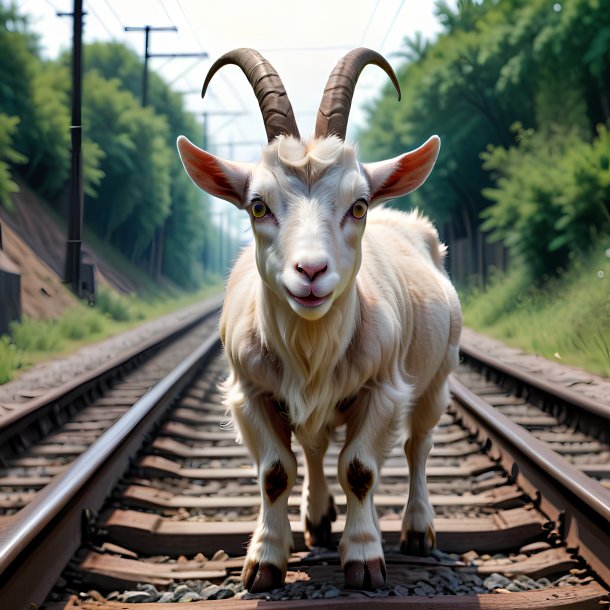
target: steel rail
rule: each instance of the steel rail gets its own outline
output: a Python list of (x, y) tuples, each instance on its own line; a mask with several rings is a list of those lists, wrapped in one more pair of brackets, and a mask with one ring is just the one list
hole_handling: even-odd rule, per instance
[(498, 361), (488, 354), (462, 341), (460, 345), (460, 351), (466, 358), (482, 364), (489, 369), (500, 373), (528, 387), (533, 388), (546, 400), (559, 401), (587, 412), (605, 421), (605, 423), (610, 423), (610, 405), (606, 404), (550, 382), (540, 377), (506, 363)]
[(0, 521), (0, 607), (15, 610), (29, 610), (42, 604), (63, 570), (81, 544), (86, 515), (94, 513), (101, 508), (110, 490), (116, 485), (132, 458), (167, 408), (218, 348), (219, 340), (214, 334), (129, 409), (127, 413), (110, 428), (62, 474), (58, 476), (38, 494), (32, 502), (19, 512)]
[(455, 379), (450, 378), (450, 390), (460, 407), (459, 411), (465, 424), (482, 438), (487, 437), (500, 453), (499, 457), (507, 472), (512, 472), (519, 485), (533, 498), (539, 497), (541, 509), (559, 525), (560, 532), (570, 545), (578, 548), (580, 553), (605, 582), (610, 582), (610, 492), (597, 482), (580, 471), (523, 428), (506, 417)]
[(89, 392), (95, 391), (105, 383), (115, 378), (123, 371), (128, 370), (131, 363), (136, 363), (155, 350), (162, 347), (218, 311), (221, 302), (221, 298), (213, 298), (202, 311), (160, 336), (152, 338), (120, 354), (101, 365), (74, 378), (67, 383), (51, 390), (39, 397), (21, 404), (16, 409), (0, 418), (0, 455), (11, 446), (11, 440), (20, 434), (30, 432), (41, 416), (55, 413), (85, 396)]

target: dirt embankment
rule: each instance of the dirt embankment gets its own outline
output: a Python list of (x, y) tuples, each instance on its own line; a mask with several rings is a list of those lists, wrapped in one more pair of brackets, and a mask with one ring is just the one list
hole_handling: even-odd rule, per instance
[(0, 255), (4, 261), (1, 268), (14, 272), (18, 272), (21, 276), (21, 299), (22, 313), (30, 318), (41, 319), (57, 317), (65, 311), (76, 304), (76, 299), (62, 282), (56, 273), (35, 254), (25, 241), (0, 218), (2, 225), (3, 251)]
[[(3, 250), (0, 254), (0, 262), (1, 268), (21, 274), (21, 301), (23, 315), (37, 319), (55, 318), (77, 303), (76, 299), (62, 280), (66, 246), (65, 230), (56, 223), (36, 196), (23, 182), (16, 178), (20, 190), (12, 196), (13, 208), (10, 212), (0, 206), (0, 223), (2, 230)], [(98, 257), (90, 247), (86, 247), (86, 260), (96, 265), (96, 284), (106, 284), (123, 293), (136, 291), (136, 286), (118, 270), (111, 267)]]

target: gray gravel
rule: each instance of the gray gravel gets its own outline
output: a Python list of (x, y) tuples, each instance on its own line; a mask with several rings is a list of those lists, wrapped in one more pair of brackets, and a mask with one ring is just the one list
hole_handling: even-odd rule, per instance
[[(308, 580), (304, 570), (292, 575), (301, 579), (269, 592), (252, 594), (245, 591), (238, 575), (234, 574), (219, 582), (212, 582), (208, 580), (189, 580), (172, 585), (165, 591), (160, 591), (152, 584), (139, 584), (133, 590), (115, 591), (104, 598), (97, 590), (81, 594), (82, 598), (135, 603), (184, 603), (203, 600), (217, 600), (233, 597), (251, 600), (273, 601), (307, 599), (325, 599), (360, 596), (376, 598), (415, 596), (455, 595), (453, 596), (529, 591), (556, 587), (581, 585), (593, 579), (585, 570), (573, 570), (568, 574), (554, 579), (544, 578), (534, 579), (522, 574), (509, 577), (502, 574), (478, 575), (475, 565), (467, 565), (455, 569), (444, 565), (411, 565), (389, 564), (389, 581), (387, 585), (374, 591), (345, 590), (337, 581), (342, 581), (341, 567), (337, 565), (330, 566), (333, 582), (319, 580), (320, 567), (310, 569), (314, 572), (313, 580)], [(458, 560), (456, 556), (438, 552), (437, 560), (445, 562)], [(489, 560), (511, 560), (508, 556), (497, 555)], [(218, 556), (219, 560), (226, 555)]]

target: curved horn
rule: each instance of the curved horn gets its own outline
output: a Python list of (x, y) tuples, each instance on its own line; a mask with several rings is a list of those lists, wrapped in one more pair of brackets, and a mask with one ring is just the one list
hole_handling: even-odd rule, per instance
[(369, 64), (374, 64), (380, 67), (388, 74), (398, 93), (399, 101), (401, 97), (400, 87), (396, 76), (391, 66), (383, 56), (373, 50), (361, 47), (353, 50), (346, 54), (337, 64), (328, 79), (318, 111), (315, 129), (315, 137), (325, 137), (334, 134), (344, 140), (346, 133), (351, 104), (356, 84), (363, 69)]
[(278, 135), (285, 134), (300, 138), (299, 132), (291, 105), (281, 80), (272, 65), (259, 53), (252, 49), (241, 48), (228, 52), (220, 57), (210, 68), (204, 82), (202, 92), (203, 99), (210, 81), (216, 72), (222, 67), (229, 64), (234, 64), (241, 68), (253, 89), (258, 101), (263, 118), (268, 140), (270, 142)]

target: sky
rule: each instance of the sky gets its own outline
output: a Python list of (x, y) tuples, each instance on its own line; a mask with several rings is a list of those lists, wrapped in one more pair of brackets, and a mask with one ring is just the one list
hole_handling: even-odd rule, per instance
[[(238, 47), (251, 47), (262, 53), (278, 71), (291, 101), (302, 137), (313, 134), (316, 113), (326, 81), (337, 61), (352, 48), (366, 46), (382, 53), (396, 69), (400, 63), (399, 53), (405, 37), (413, 37), (417, 31), (427, 38), (434, 38), (442, 29), (434, 14), (434, 0), (213, 0), (84, 0), (85, 19), (84, 42), (117, 40), (125, 43), (142, 57), (144, 53), (144, 31), (124, 32), (124, 26), (176, 27), (178, 32), (164, 31), (150, 32), (150, 54), (177, 53), (208, 53), (208, 58), (149, 58), (149, 67), (158, 73), (178, 91), (185, 93), (186, 106), (203, 120), (203, 112), (207, 113), (209, 134), (216, 154), (242, 161), (254, 161), (267, 140), (256, 99), (246, 79), (237, 66), (226, 66), (214, 78), (203, 101), (200, 96), (202, 82), (211, 63), (225, 52)], [(72, 0), (22, 0), (17, 3), (20, 11), (31, 15), (32, 26), (40, 35), (45, 56), (53, 58), (62, 50), (71, 50), (72, 23), (70, 17), (57, 17), (56, 12), (72, 12)], [(366, 124), (365, 104), (378, 96), (388, 79), (384, 72), (375, 66), (369, 66), (362, 72), (353, 100), (347, 139), (354, 139), (357, 128)]]
[[(116, 40), (124, 43), (143, 58), (145, 41), (144, 31), (125, 32), (124, 27), (174, 27), (178, 30), (150, 32), (149, 54), (188, 53), (207, 53), (207, 57), (170, 59), (150, 57), (149, 66), (177, 91), (184, 93), (186, 108), (196, 114), (201, 125), (201, 140), (194, 143), (202, 147), (204, 112), (207, 116), (208, 150), (222, 157), (249, 162), (256, 161), (267, 140), (256, 98), (246, 78), (236, 66), (225, 66), (213, 77), (204, 101), (199, 94), (209, 66), (226, 51), (241, 47), (251, 47), (262, 53), (278, 72), (289, 96), (302, 138), (313, 134), (316, 114), (327, 79), (338, 60), (353, 48), (364, 46), (381, 52), (395, 69), (400, 65), (404, 39), (419, 32), (427, 39), (434, 39), (442, 29), (434, 14), (435, 0), (83, 0), (85, 15), (83, 37), (85, 43)], [(57, 17), (58, 12), (72, 13), (74, 0), (17, 0), (18, 12), (30, 15), (32, 29), (39, 33), (44, 56), (51, 58), (72, 47), (72, 21), (70, 17)], [(359, 128), (366, 125), (365, 105), (376, 99), (389, 79), (377, 66), (367, 66), (362, 73), (354, 94), (346, 139), (353, 141)], [(213, 221), (248, 241), (251, 237), (247, 220), (225, 202), (213, 199)], [(448, 0), (449, 6), (455, 6), (457, 0)], [(413, 148), (422, 143), (414, 141)]]

